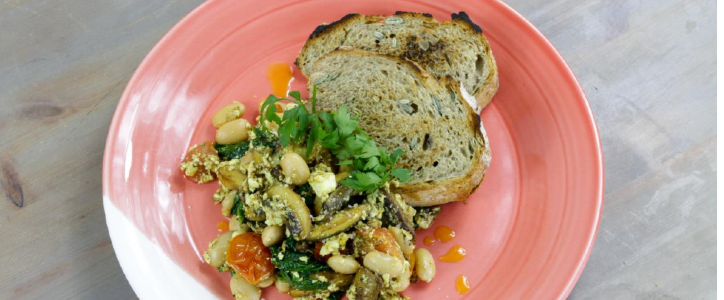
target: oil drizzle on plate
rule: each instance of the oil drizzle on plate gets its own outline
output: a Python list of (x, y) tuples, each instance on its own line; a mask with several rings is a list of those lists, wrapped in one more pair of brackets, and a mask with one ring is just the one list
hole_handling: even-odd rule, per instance
[(434, 244), (435, 240), (433, 237), (429, 237), (429, 236), (424, 238), (423, 243), (428, 246), (430, 246)]
[(293, 71), (292, 66), (284, 62), (274, 62), (268, 66), (266, 73), (267, 78), (271, 84), (273, 94), (279, 97), (286, 97), (291, 83), (293, 80)]
[(439, 225), (441, 226), (436, 227), (434, 231), (434, 235), (437, 240), (444, 242), (448, 242), (453, 240), (455, 236), (455, 232), (449, 227), (444, 225)]
[(439, 260), (443, 262), (458, 262), (464, 259), (466, 255), (466, 250), (459, 245), (454, 245), (447, 253), (442, 256), (439, 257)]
[(466, 276), (464, 275), (459, 275), (456, 280), (455, 285), (457, 292), (462, 295), (470, 291), (470, 285), (468, 280)]
[(227, 221), (220, 221), (217, 225), (217, 229), (222, 232), (225, 232), (229, 230), (229, 222)]

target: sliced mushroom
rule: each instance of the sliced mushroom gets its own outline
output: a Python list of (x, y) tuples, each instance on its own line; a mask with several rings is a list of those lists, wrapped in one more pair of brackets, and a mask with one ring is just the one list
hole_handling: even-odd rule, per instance
[(293, 289), (289, 291), (288, 294), (294, 298), (304, 297), (306, 296), (313, 295), (314, 293), (314, 291), (297, 290)]
[[(331, 193), (328, 199), (321, 204), (320, 214), (324, 215), (328, 217), (341, 209), (349, 200), (351, 196), (359, 194), (359, 191), (356, 190), (344, 185), (341, 185)], [(317, 206), (317, 203), (314, 204)]]
[(312, 226), (311, 221), (311, 216), (309, 210), (305, 204), (303, 199), (286, 186), (280, 184), (276, 184), (266, 191), (266, 193), (270, 198), (279, 200), (287, 208), (287, 212), (285, 213), (287, 229), (296, 240), (301, 240), (305, 238), (309, 235)]
[(312, 278), (318, 280), (325, 280), (319, 277), (324, 277), (330, 284), (336, 287), (340, 290), (346, 289), (347, 287), (351, 285), (354, 279), (354, 275), (350, 275), (342, 274), (331, 271), (324, 271), (316, 273), (311, 275)]
[(309, 240), (318, 240), (323, 239), (344, 231), (350, 228), (367, 215), (370, 209), (369, 204), (363, 204), (343, 210), (337, 213), (330, 219), (314, 226), (311, 231), (311, 232), (307, 238)]
[(382, 278), (369, 269), (362, 267), (356, 274), (353, 281), (352, 285), (354, 286), (354, 289), (351, 288), (347, 291), (349, 292), (353, 291), (354, 295), (348, 295), (348, 298), (352, 299), (361, 300), (374, 300), (378, 299), (382, 286)]
[(219, 167), (217, 174), (219, 180), (222, 187), (232, 190), (237, 190), (239, 189), (244, 190), (248, 186), (247, 181), (247, 175), (244, 173), (234, 165), (227, 165)]
[(244, 204), (244, 216), (247, 220), (254, 221), (264, 221), (266, 217), (264, 212), (262, 208), (253, 209), (250, 207)]
[(405, 211), (404, 206), (405, 205), (401, 200), (394, 197), (388, 193), (383, 191), (385, 211), (384, 214), (385, 221), (389, 222), (392, 226), (399, 226), (401, 228), (406, 230), (414, 235), (414, 229), (413, 216), (408, 215)]

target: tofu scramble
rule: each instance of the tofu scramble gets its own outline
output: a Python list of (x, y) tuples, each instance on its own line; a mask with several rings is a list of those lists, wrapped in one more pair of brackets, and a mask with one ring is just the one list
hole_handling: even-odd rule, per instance
[(412, 208), (397, 194), (390, 192), (390, 187), (409, 178), (409, 171), (395, 168), (395, 162), (403, 153), (399, 150), (391, 152), (377, 146), (346, 111), (344, 107), (332, 112), (316, 112), (315, 107), (315, 93), (309, 101), (302, 101), (298, 92), (290, 92), (291, 99), (269, 96), (261, 105), (256, 127), (242, 117), (247, 109), (242, 103), (234, 102), (220, 109), (212, 118), (212, 125), (218, 128), (215, 142), (205, 142), (191, 147), (181, 163), (180, 169), (186, 177), (198, 183), (218, 181), (220, 187), (213, 196), (213, 201), (221, 206), (221, 214), (229, 219), (229, 230), (213, 240), (204, 254), (205, 261), (220, 272), (231, 272), (231, 294), (238, 300), (259, 300), (263, 289), (272, 286), (295, 299), (340, 299), (344, 294), (351, 300), (390, 299), (409, 299), (400, 294), (416, 281), (430, 282), (435, 274), (435, 262), (429, 251), (415, 247), (415, 229), (429, 227), (440, 208)]

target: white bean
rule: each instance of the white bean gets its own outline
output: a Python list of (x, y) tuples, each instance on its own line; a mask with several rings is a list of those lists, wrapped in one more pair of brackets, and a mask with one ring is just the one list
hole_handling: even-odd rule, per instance
[(223, 215), (227, 217), (229, 217), (231, 213), (231, 209), (233, 206), (237, 192), (235, 191), (230, 191), (224, 198), (221, 203), (222, 208), (221, 210)]
[(225, 257), (232, 234), (231, 232), (227, 232), (220, 235), (210, 243), (208, 248), (204, 256), (205, 259), (208, 264), (215, 268), (222, 266), (225, 262)]
[(414, 251), (414, 245), (406, 239), (402, 229), (401, 229), (397, 227), (390, 227), (389, 230), (391, 232), (404, 255), (407, 257)]
[(378, 274), (381, 275), (389, 274), (393, 278), (401, 275), (404, 271), (404, 265), (402, 261), (398, 258), (392, 256), (378, 251), (371, 251), (365, 255), (363, 261), (364, 266), (368, 268)]
[(217, 130), (216, 135), (216, 142), (223, 144), (235, 144), (239, 142), (247, 140), (249, 137), (248, 133), (251, 127), (248, 121), (244, 119), (238, 119), (227, 123), (222, 126)]
[(282, 158), (280, 164), (282, 168), (283, 173), (285, 177), (290, 178), (292, 183), (295, 185), (301, 185), (305, 183), (309, 180), (310, 175), (310, 171), (308, 165), (300, 155), (296, 153), (292, 152), (287, 152)]
[(261, 297), (261, 290), (257, 287), (251, 284), (239, 275), (238, 274), (233, 276), (230, 283), (231, 291), (234, 296), (236, 300), (259, 300)]
[(405, 268), (404, 272), (400, 276), (397, 280), (392, 283), (392, 289), (396, 292), (401, 292), (405, 290), (409, 287), (410, 283), (411, 271), (409, 268)]
[(274, 283), (276, 279), (276, 275), (272, 274), (270, 276), (263, 280), (257, 283), (256, 286), (260, 288), (265, 288), (270, 286)]
[(415, 249), (416, 265), (416, 273), (419, 279), (426, 282), (430, 282), (433, 278), (435, 274), (435, 264), (434, 259), (431, 253), (427, 249), (421, 248)]
[(211, 121), (212, 121), (213, 126), (218, 128), (227, 123), (234, 120), (242, 117), (245, 112), (245, 106), (238, 102), (234, 101), (234, 102), (218, 110), (213, 116)]
[(237, 215), (232, 215), (230, 216), (229, 225), (229, 231), (237, 231), (240, 227), (241, 224)]
[(273, 225), (272, 226), (268, 226), (263, 229), (262, 234), (262, 241), (264, 245), (268, 247), (275, 244), (279, 243), (283, 239), (285, 234), (283, 226)]
[(275, 286), (278, 291), (282, 293), (287, 293), (290, 289), (290, 285), (288, 282), (284, 281), (279, 278), (277, 278), (275, 282)]
[(342, 274), (354, 274), (358, 271), (360, 266), (358, 262), (352, 257), (347, 255), (333, 255), (327, 260), (327, 264), (336, 272)]

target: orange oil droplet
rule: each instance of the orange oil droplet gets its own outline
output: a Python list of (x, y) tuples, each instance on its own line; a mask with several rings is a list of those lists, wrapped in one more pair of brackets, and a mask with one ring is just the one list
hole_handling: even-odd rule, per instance
[(459, 275), (456, 280), (455, 285), (457, 292), (462, 295), (463, 294), (467, 293), (470, 289), (470, 285), (468, 280), (466, 276), (464, 275)]
[(455, 236), (455, 233), (450, 227), (443, 225), (437, 227), (434, 231), (434, 235), (437, 239), (438, 240), (444, 242), (448, 242), (453, 240)]
[(431, 246), (433, 243), (434, 245), (435, 239), (432, 237), (425, 237), (423, 241), (424, 244), (428, 246)]
[(270, 82), (272, 87), (272, 93), (278, 97), (286, 97), (290, 84), (293, 79), (293, 72), (292, 67), (288, 64), (284, 62), (276, 62), (269, 65), (267, 69), (266, 76)]
[(229, 225), (228, 221), (220, 221), (217, 225), (217, 229), (220, 231), (224, 232), (229, 230)]
[(466, 254), (466, 250), (459, 245), (454, 245), (447, 253), (442, 256), (439, 257), (439, 260), (445, 262), (458, 262), (465, 258)]

